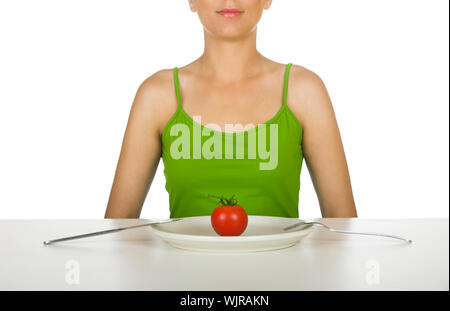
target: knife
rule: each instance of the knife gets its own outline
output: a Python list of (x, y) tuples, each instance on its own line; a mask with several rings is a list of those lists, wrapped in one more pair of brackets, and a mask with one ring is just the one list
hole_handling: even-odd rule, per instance
[(121, 231), (136, 228), (154, 225), (155, 224), (161, 224), (174, 222), (180, 220), (182, 220), (182, 218), (172, 218), (174, 219), (162, 220), (154, 221), (154, 222), (137, 225), (127, 227), (123, 227), (112, 229), (95, 232), (78, 235), (60, 238), (51, 240), (47, 240), (43, 242), (44, 245), (48, 245), (59, 242), (72, 240), (77, 239), (84, 238), (101, 235), (118, 232)]

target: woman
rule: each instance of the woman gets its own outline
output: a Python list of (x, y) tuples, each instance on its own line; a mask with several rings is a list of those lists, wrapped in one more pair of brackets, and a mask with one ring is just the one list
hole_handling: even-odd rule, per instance
[(317, 193), (323, 217), (357, 217), (346, 160), (333, 108), (324, 84), (316, 74), (299, 65), (277, 63), (261, 55), (256, 48), (256, 27), (264, 10), (270, 8), (271, 0), (218, 1), (214, 0), (189, 0), (191, 11), (197, 12), (204, 29), (205, 51), (198, 59), (183, 67), (159, 71), (144, 81), (138, 89), (130, 114), (105, 216), (107, 218), (138, 218), (159, 162), (162, 157), (170, 206), (170, 217), (183, 217), (209, 215), (218, 204), (217, 197), (233, 197), (251, 215), (298, 217), (298, 205), (300, 173), (304, 156)]

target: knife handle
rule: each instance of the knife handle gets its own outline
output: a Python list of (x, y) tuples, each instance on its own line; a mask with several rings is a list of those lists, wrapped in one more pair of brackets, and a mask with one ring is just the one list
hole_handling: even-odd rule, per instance
[(101, 235), (118, 232), (119, 231), (130, 229), (158, 224), (162, 224), (177, 221), (183, 219), (181, 218), (175, 218), (177, 219), (172, 219), (168, 220), (158, 221), (150, 223), (143, 224), (126, 227), (117, 228), (95, 232), (84, 234), (66, 237), (51, 240), (47, 240), (43, 242), (44, 245), (48, 245), (59, 242), (63, 241), (67, 241), (77, 239), (84, 238)]

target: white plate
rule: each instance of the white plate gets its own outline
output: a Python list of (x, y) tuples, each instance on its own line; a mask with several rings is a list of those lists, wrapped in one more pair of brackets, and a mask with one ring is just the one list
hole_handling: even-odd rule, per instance
[(211, 223), (210, 216), (200, 216), (196, 217), (188, 217), (176, 222), (151, 226), (153, 232), (166, 242), (174, 247), (184, 249), (197, 251), (220, 252), (242, 252), (265, 251), (285, 248), (293, 246), (313, 230), (313, 226), (304, 226), (284, 232), (283, 228), (299, 221), (299, 219), (294, 218), (259, 216), (248, 216), (248, 224), (244, 233), (239, 236), (221, 236), (216, 233), (212, 227)]

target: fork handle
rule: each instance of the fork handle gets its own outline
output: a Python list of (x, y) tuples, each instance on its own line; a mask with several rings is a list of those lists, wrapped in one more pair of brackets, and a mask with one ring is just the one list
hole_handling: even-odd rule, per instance
[(404, 238), (399, 236), (387, 234), (377, 233), (356, 232), (350, 231), (346, 231), (329, 228), (326, 228), (330, 231), (338, 233), (349, 234), (361, 235), (376, 236), (391, 238), (398, 239), (406, 242), (407, 243), (412, 243), (412, 240)]

